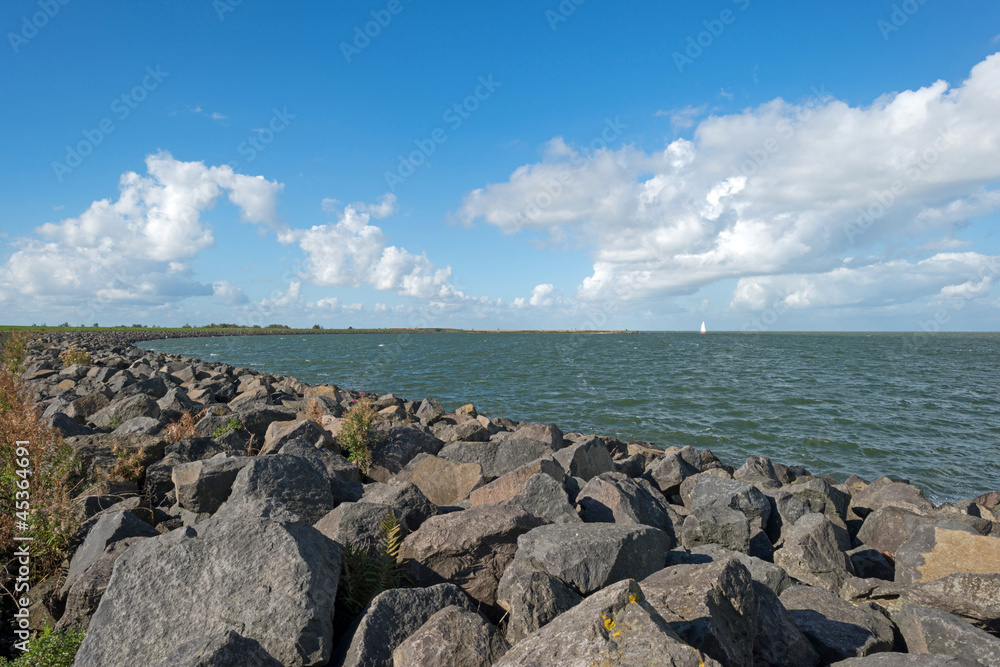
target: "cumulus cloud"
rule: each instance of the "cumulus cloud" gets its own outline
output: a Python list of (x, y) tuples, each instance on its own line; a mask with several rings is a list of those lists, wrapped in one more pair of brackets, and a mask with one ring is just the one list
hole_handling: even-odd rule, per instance
[(217, 297), (223, 304), (235, 306), (247, 304), (249, 300), (244, 291), (240, 288), (231, 284), (226, 279), (212, 283), (213, 296)]
[(239, 208), (245, 221), (280, 227), (275, 205), (281, 185), (261, 178), (237, 174), (228, 166), (206, 167), (203, 163), (177, 161), (168, 153), (162, 152), (146, 158), (147, 175), (128, 172), (120, 178), (118, 200), (99, 199), (79, 216), (40, 226), (35, 237), (17, 238), (13, 244), (17, 249), (0, 268), (0, 291), (18, 291), (27, 296), (72, 304), (84, 298), (101, 302), (155, 303), (182, 297), (213, 294), (213, 287), (195, 282), (191, 270), (181, 260), (191, 259), (215, 243), (213, 232), (201, 219), (201, 213), (213, 207), (223, 194)]
[[(921, 255), (928, 243), (951, 242), (969, 221), (1000, 209), (1000, 160), (1000, 57), (997, 53), (975, 66), (967, 80), (953, 87), (941, 80), (919, 89), (886, 94), (865, 107), (854, 107), (820, 90), (797, 103), (778, 99), (736, 114), (708, 117), (697, 124), (691, 140), (672, 140), (658, 153), (629, 146), (586, 154), (558, 138), (551, 141), (542, 161), (517, 168), (506, 181), (474, 190), (465, 197), (457, 216), (470, 225), (479, 219), (509, 234), (530, 228), (592, 248), (593, 272), (578, 286), (577, 297), (584, 300), (622, 300), (692, 294), (707, 285), (728, 279), (739, 281), (733, 304), (743, 307), (793, 295), (803, 304), (830, 307), (875, 299), (903, 299), (982, 279), (969, 276), (968, 262)], [(867, 256), (891, 241), (896, 255), (861, 266), (843, 266), (847, 256)], [(886, 287), (861, 289), (869, 281), (886, 280)], [(894, 269), (906, 268), (906, 280), (891, 279)], [(695, 115), (681, 109), (680, 122)]]
[[(378, 290), (394, 291), (404, 296), (426, 299), (439, 298), (462, 299), (466, 296), (450, 283), (451, 267), (437, 269), (425, 254), (416, 255), (403, 248), (388, 245), (388, 238), (378, 226), (371, 224), (372, 218), (384, 218), (396, 211), (396, 197), (389, 193), (374, 204), (355, 203), (345, 206), (338, 214), (338, 222), (314, 226), (308, 229), (291, 229), (279, 234), (278, 239), (285, 244), (297, 243), (306, 255), (306, 269), (302, 274), (303, 279), (317, 285), (331, 287), (355, 287), (368, 286)], [(329, 210), (335, 200), (323, 200), (323, 210)]]

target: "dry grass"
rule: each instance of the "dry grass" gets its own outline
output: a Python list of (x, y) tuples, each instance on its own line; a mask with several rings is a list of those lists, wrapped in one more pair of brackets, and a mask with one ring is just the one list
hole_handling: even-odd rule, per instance
[(306, 418), (315, 422), (318, 424), (322, 425), (322, 420), (324, 413), (322, 406), (319, 400), (314, 398), (309, 400), (305, 413)]
[(171, 443), (186, 439), (195, 437), (196, 433), (195, 428), (196, 423), (204, 416), (206, 410), (202, 410), (199, 414), (194, 415), (190, 412), (185, 413), (175, 420), (166, 425), (164, 432), (164, 439)]
[(93, 361), (88, 352), (84, 349), (80, 348), (74, 342), (59, 356), (66, 367), (75, 364), (81, 364), (92, 365)]
[[(32, 536), (32, 582), (37, 582), (55, 573), (66, 556), (70, 539), (81, 522), (79, 510), (72, 502), (74, 491), (72, 479), (75, 462), (72, 448), (65, 444), (57, 431), (45, 427), (40, 418), (40, 411), (32, 405), (32, 392), (10, 369), (19, 365), (17, 360), (5, 355), (5, 364), (0, 369), (0, 562), (4, 564), (2, 588), (10, 593), (9, 567), (13, 560), (14, 534)], [(26, 476), (28, 483), (28, 530), (17, 530), (15, 523), (16, 515), (19, 490), (15, 485), (26, 477), (18, 474), (18, 442), (28, 442), (20, 447), (27, 450), (31, 474)]]

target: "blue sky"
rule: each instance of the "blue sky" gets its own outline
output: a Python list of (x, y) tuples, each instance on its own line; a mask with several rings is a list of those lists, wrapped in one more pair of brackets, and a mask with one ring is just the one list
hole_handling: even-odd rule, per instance
[(703, 319), (715, 330), (1000, 330), (1000, 242), (996, 234), (1000, 189), (1000, 6), (990, 0), (810, 3), (721, 0), (706, 3), (581, 1), (469, 3), (404, 0), (339, 3), (238, 1), (85, 3), (80, 0), (7, 1), (0, 9), (0, 86), (7, 102), (0, 107), (0, 322), (194, 325), (221, 321), (251, 324), (572, 328), (695, 329)]

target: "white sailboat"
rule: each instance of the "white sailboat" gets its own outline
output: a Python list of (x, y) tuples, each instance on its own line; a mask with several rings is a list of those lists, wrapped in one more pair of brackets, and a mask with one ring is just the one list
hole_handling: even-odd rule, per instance
[(700, 333), (702, 334), (706, 334), (707, 332), (706, 325), (704, 321), (701, 324)]

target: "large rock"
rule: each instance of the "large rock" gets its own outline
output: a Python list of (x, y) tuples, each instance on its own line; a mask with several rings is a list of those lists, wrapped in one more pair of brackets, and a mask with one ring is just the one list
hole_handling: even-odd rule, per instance
[(767, 525), (770, 514), (770, 504), (761, 491), (746, 482), (710, 475), (700, 475), (690, 494), (690, 507), (694, 509), (710, 505), (717, 505), (730, 508), (742, 512), (752, 524), (759, 528), (763, 528)]
[(217, 458), (202, 460), (177, 465), (172, 468), (172, 479), (176, 494), (176, 501), (183, 508), (196, 513), (214, 513), (229, 497), (235, 480), (241, 470), (253, 461), (252, 457), (222, 455)]
[(818, 586), (835, 593), (839, 591), (846, 581), (855, 574), (852, 562), (845, 552), (850, 548), (850, 541), (845, 525), (825, 514), (810, 513), (799, 519), (787, 534), (783, 547), (774, 553), (774, 562), (800, 581), (811, 585)]
[(606, 472), (614, 472), (615, 468), (609, 452), (603, 442), (595, 436), (590, 436), (582, 439), (570, 446), (559, 450), (555, 455), (556, 460), (561, 464), (567, 475), (588, 481), (596, 476)]
[(256, 457), (238, 473), (233, 483), (230, 496), (218, 512), (228, 512), (235, 506), (264, 499), (273, 499), (285, 505), (287, 509), (310, 523), (315, 523), (333, 509), (336, 503), (333, 497), (329, 480), (323, 475), (307, 460), (300, 457), (277, 454), (263, 457)]
[(846, 493), (832, 486), (822, 479), (818, 478), (812, 478), (805, 481), (792, 484), (783, 488), (807, 503), (811, 512), (834, 515), (845, 521), (850, 498)]
[(420, 420), (422, 424), (429, 425), (434, 423), (441, 419), (446, 412), (436, 399), (429, 397), (421, 401), (416, 411), (415, 416)]
[(751, 530), (748, 518), (743, 513), (723, 505), (707, 505), (694, 509), (684, 520), (680, 536), (681, 542), (685, 547), (692, 548), (709, 544), (715, 544), (736, 551), (748, 553), (750, 549)]
[(365, 485), (361, 501), (384, 504), (397, 509), (401, 512), (401, 519), (411, 533), (416, 531), (425, 520), (438, 513), (438, 507), (429, 500), (417, 486), (409, 482), (397, 481), (391, 484), (375, 483)]
[(576, 501), (580, 509), (580, 517), (586, 522), (594, 523), (599, 522), (649, 525), (660, 529), (667, 533), (670, 538), (672, 548), (676, 542), (675, 524), (680, 524), (679, 515), (671, 509), (662, 494), (644, 479), (634, 480), (619, 472), (609, 472), (597, 475), (587, 482), (578, 495)]
[(299, 456), (308, 460), (322, 473), (326, 475), (329, 479), (344, 482), (360, 482), (360, 472), (357, 465), (349, 461), (333, 449), (316, 447), (303, 438), (297, 438), (285, 443), (277, 453), (284, 455)]
[(932, 581), (892, 588), (890, 595), (905, 604), (910, 604), (933, 607), (959, 616), (971, 623), (995, 635), (1000, 635), (1000, 574), (981, 574), (959, 573), (946, 576)]
[(574, 588), (580, 595), (587, 595), (612, 583), (627, 578), (643, 578), (663, 567), (670, 538), (661, 530), (647, 526), (599, 523), (601, 524), (555, 524), (537, 527), (519, 538), (515, 560), (524, 560), (527, 568), (548, 573)]
[(400, 553), (410, 577), (419, 585), (429, 585), (447, 581), (460, 586), (468, 595), (482, 604), (490, 611), (495, 611), (497, 584), (518, 549), (519, 537), (548, 522), (515, 505), (503, 506), (485, 505), (427, 519), (417, 531), (403, 540)]
[(331, 653), (334, 605), (340, 574), (340, 551), (333, 542), (271, 500), (241, 505), (227, 514), (133, 545), (115, 564), (111, 580), (74, 663), (76, 667), (155, 664), (191, 638), (193, 627), (199, 635), (214, 635), (238, 628), (242, 636), (257, 641), (269, 654), (285, 665), (323, 665)]
[(662, 617), (645, 599), (639, 584), (632, 580), (618, 582), (592, 595), (514, 646), (496, 663), (495, 667), (531, 667), (545, 665), (558, 665), (562, 667), (591, 667), (595, 665), (659, 665), (681, 667), (714, 667), (721, 664), (680, 640)]
[[(401, 512), (384, 504), (364, 502), (346, 502), (340, 504), (315, 524), (316, 529), (334, 541), (342, 544), (365, 549), (371, 552), (376, 548), (380, 541), (382, 523), (392, 512), (398, 520), (401, 516)], [(401, 536), (408, 532), (401, 523)]]
[(753, 586), (757, 601), (757, 634), (753, 647), (754, 665), (765, 665), (769, 667), (814, 667), (820, 663), (820, 657), (810, 641), (797, 626), (794, 619), (771, 588), (755, 580)]
[(105, 407), (90, 415), (89, 422), (100, 428), (109, 428), (113, 423), (121, 424), (135, 417), (147, 417), (154, 418), (159, 417), (160, 411), (155, 399), (142, 393), (115, 400)]
[(734, 559), (726, 559), (698, 565), (679, 565), (663, 569), (642, 580), (640, 585), (650, 605), (669, 623), (671, 628), (684, 641), (724, 664), (736, 667), (751, 667), (754, 642), (757, 632), (757, 601), (749, 571)]
[(394, 650), (392, 656), (392, 667), (425, 667), (432, 665), (439, 667), (490, 667), (508, 650), (509, 645), (506, 639), (478, 613), (458, 606), (449, 606), (435, 613), (421, 627)]
[(953, 656), (936, 654), (931, 655), (925, 654), (879, 653), (859, 658), (852, 658), (834, 663), (830, 667), (983, 667), (980, 663), (967, 660)]
[(111, 402), (105, 390), (99, 390), (71, 401), (65, 410), (65, 414), (80, 424), (85, 424), (91, 415), (108, 406)]
[(697, 564), (720, 560), (726, 558), (733, 558), (748, 569), (753, 580), (762, 583), (778, 595), (792, 584), (787, 572), (775, 564), (739, 551), (728, 549), (717, 544), (707, 544), (687, 549), (681, 548), (675, 549), (668, 553), (667, 560), (667, 566), (686, 564)]
[(255, 640), (246, 638), (231, 629), (219, 634), (200, 637), (184, 643), (153, 667), (245, 667), (251, 665), (255, 667), (282, 667), (281, 663), (273, 657)]
[(440, 450), (439, 456), (461, 463), (478, 463), (481, 467), (485, 478), (492, 479), (505, 475), (540, 458), (554, 454), (554, 450), (544, 443), (537, 440), (520, 438), (509, 438), (500, 442), (470, 443), (461, 442), (449, 444)]
[(554, 450), (562, 449), (566, 444), (562, 431), (554, 424), (545, 424), (525, 422), (520, 424), (511, 437), (514, 439), (522, 438), (537, 441)]
[(105, 592), (112, 573), (114, 564), (120, 556), (124, 554), (129, 547), (149, 537), (130, 537), (109, 544), (105, 550), (82, 574), (77, 577), (66, 595), (65, 608), (63, 613), (55, 627), (58, 631), (79, 625), (85, 630), (89, 625), (90, 619), (96, 610)]
[(582, 596), (557, 578), (547, 573), (531, 569), (526, 560), (515, 560), (505, 569), (497, 588), (497, 603), (507, 614), (507, 626), (506, 637), (513, 644), (522, 640), (583, 600)]
[(396, 475), (396, 480), (413, 483), (424, 493), (430, 501), (440, 506), (452, 505), (468, 498), (470, 493), (484, 483), (481, 467), (475, 463), (460, 464), (441, 457), (425, 454), (421, 454), (408, 463), (404, 469)]
[(894, 643), (893, 624), (879, 607), (870, 603), (854, 605), (827, 591), (816, 587), (795, 585), (785, 590), (779, 597), (780, 601), (791, 614), (796, 624), (811, 642), (825, 664), (853, 657), (861, 657), (874, 653), (892, 651)]
[(110, 544), (127, 538), (142, 537), (156, 537), (160, 534), (148, 524), (129, 511), (106, 511), (99, 516), (82, 544), (73, 555), (61, 594), (65, 595), (73, 585), (102, 555)]
[(548, 456), (533, 461), (493, 480), (488, 484), (473, 491), (469, 497), (471, 506), (502, 503), (508, 501), (522, 491), (529, 479), (535, 474), (542, 473), (550, 476), (561, 485), (565, 476), (562, 468), (554, 458)]
[(915, 511), (915, 508), (889, 505), (877, 509), (869, 513), (865, 518), (857, 533), (857, 537), (859, 541), (893, 557), (899, 547), (909, 539), (917, 528), (923, 525), (933, 524), (938, 521), (928, 513)]
[(424, 427), (414, 424), (405, 424), (397, 422), (377, 421), (372, 429), (379, 443), (374, 447), (368, 473), (371, 478), (380, 482), (387, 482), (417, 455), (422, 453), (436, 455), (440, 452), (444, 443), (433, 435)]
[(948, 654), (976, 661), (981, 665), (991, 667), (1000, 666), (1000, 639), (947, 612), (926, 607), (907, 605), (891, 616), (903, 637), (908, 653)]
[(314, 421), (307, 419), (288, 421), (275, 421), (268, 426), (265, 435), (263, 447), (261, 448), (260, 455), (270, 454), (279, 451), (285, 444), (297, 439), (302, 439), (315, 447), (330, 448), (334, 446), (334, 440), (328, 431)]
[(764, 527), (768, 537), (775, 546), (780, 546), (783, 542), (785, 534), (802, 516), (811, 512), (809, 505), (801, 498), (784, 490), (765, 487), (760, 488), (767, 499), (771, 510), (767, 522)]
[(543, 517), (554, 523), (581, 523), (582, 520), (574, 507), (570, 503), (568, 495), (564, 485), (547, 473), (537, 473), (527, 480), (522, 490), (510, 500), (510, 504), (518, 505), (535, 514)]
[(769, 458), (765, 457), (749, 457), (742, 467), (736, 470), (733, 475), (735, 479), (749, 483), (771, 488), (777, 488), (781, 486), (781, 482), (778, 477), (773, 465)]
[(424, 588), (392, 589), (376, 596), (347, 632), (329, 663), (346, 667), (391, 667), (393, 651), (419, 629), (437, 612), (449, 606), (459, 606), (470, 611), (474, 609), (471, 600), (455, 585), (446, 583)]
[(929, 511), (934, 509), (934, 505), (926, 498), (921, 490), (906, 482), (895, 481), (887, 477), (881, 477), (857, 492), (851, 497), (850, 508), (856, 515), (862, 518), (867, 518), (868, 514), (882, 507), (892, 505), (910, 507), (915, 509)]
[(1000, 573), (1000, 538), (981, 536), (966, 525), (948, 520), (936, 524), (919, 526), (902, 546), (895, 553), (895, 581), (901, 583), (919, 583), (933, 581), (954, 574), (962, 573), (977, 574), (989, 574)]
[(488, 442), (490, 439), (490, 432), (476, 421), (469, 421), (458, 424), (447, 424), (440, 422), (433, 427), (432, 431), (436, 437), (446, 443), (457, 442)]
[(679, 452), (671, 451), (653, 460), (646, 469), (643, 477), (651, 482), (668, 498), (679, 494), (680, 485), (685, 479), (699, 473), (699, 469), (683, 458)]
[(86, 486), (108, 478), (112, 470), (120, 462), (120, 456), (115, 453), (115, 449), (126, 456), (142, 455), (138, 457), (141, 468), (145, 468), (161, 460), (165, 455), (166, 442), (161, 436), (130, 434), (104, 433), (71, 437), (65, 441), (73, 448), (76, 461), (75, 477)]

